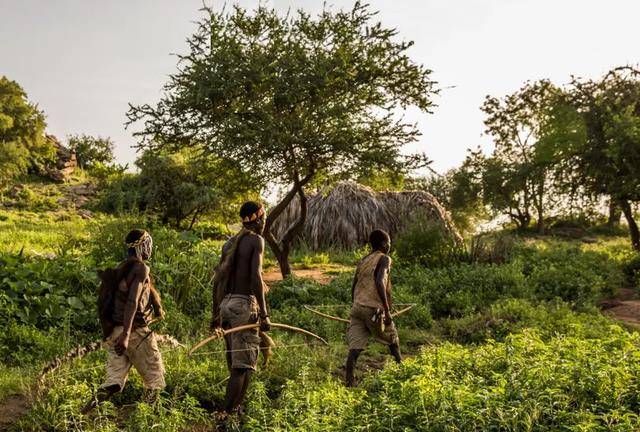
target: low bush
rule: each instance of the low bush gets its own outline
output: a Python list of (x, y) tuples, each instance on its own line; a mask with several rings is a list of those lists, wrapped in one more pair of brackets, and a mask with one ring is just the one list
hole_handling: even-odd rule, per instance
[(535, 330), (508, 337), (503, 341), (474, 347), (446, 344), (425, 348), (421, 354), (399, 365), (389, 364), (381, 373), (369, 375), (361, 389), (349, 390), (330, 377), (320, 381), (310, 381), (303, 370), (289, 380), (277, 401), (273, 404), (253, 403), (249, 412), (245, 430), (320, 431), (393, 430), (429, 431), (470, 430), (546, 431), (551, 430), (605, 430), (632, 431), (640, 428), (640, 421), (636, 413), (639, 407), (640, 365), (628, 359), (639, 356), (638, 335), (630, 335), (614, 327), (604, 339), (585, 339), (573, 337), (553, 337), (545, 341)]
[(463, 246), (458, 244), (453, 238), (446, 233), (440, 225), (432, 221), (427, 220), (417, 219), (407, 226), (394, 242), (395, 253), (400, 260), (406, 263), (414, 263), (429, 267), (444, 267), (452, 261), (459, 260), (460, 255), (464, 252)]
[(485, 343), (489, 340), (503, 341), (511, 334), (519, 333), (526, 329), (536, 329), (541, 337), (546, 340), (560, 334), (588, 338), (604, 337), (610, 333), (609, 327), (614, 324), (610, 319), (604, 316), (596, 309), (589, 309), (582, 312), (576, 312), (567, 303), (556, 301), (534, 305), (531, 301), (522, 299), (505, 299), (495, 303), (485, 310), (481, 312), (456, 319), (445, 319), (438, 322), (438, 327), (443, 337), (461, 343)]
[(434, 317), (461, 316), (475, 312), (502, 298), (525, 298), (531, 295), (524, 276), (517, 264), (509, 264), (502, 266), (482, 266), (465, 264), (444, 268), (428, 269), (418, 266), (400, 268), (396, 271), (394, 281), (397, 290), (400, 295), (406, 291), (412, 293), (413, 297), (406, 295), (402, 298), (408, 300), (412, 298), (421, 304), (431, 305), (431, 311)]
[(44, 258), (0, 254), (0, 286), (4, 294), (0, 301), (5, 304), (3, 313), (10, 319), (26, 325), (33, 325), (40, 329), (59, 328), (71, 326), (76, 330), (92, 332), (98, 329), (95, 308), (95, 296), (97, 284), (97, 276), (85, 260), (73, 255), (65, 255), (52, 260)]
[(628, 284), (635, 287), (640, 287), (640, 254), (637, 254), (624, 263), (623, 267), (623, 271), (625, 275)]
[(554, 243), (549, 247), (542, 247), (530, 246), (522, 248), (519, 254), (518, 259), (522, 266), (522, 270), (531, 284), (538, 298), (545, 299), (552, 299), (557, 297), (569, 302), (580, 304), (588, 304), (602, 297), (609, 297), (615, 294), (615, 289), (624, 284), (624, 277), (621, 267), (616, 261), (606, 254), (591, 250), (584, 250), (580, 244), (565, 243), (561, 244)]

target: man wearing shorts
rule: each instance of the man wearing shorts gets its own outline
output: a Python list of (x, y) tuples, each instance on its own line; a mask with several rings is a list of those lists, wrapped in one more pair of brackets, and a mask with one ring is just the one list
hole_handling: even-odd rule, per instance
[(371, 336), (381, 343), (388, 346), (391, 354), (399, 364), (402, 360), (400, 352), (398, 334), (390, 313), (391, 297), (390, 269), (392, 261), (388, 255), (390, 248), (390, 237), (384, 230), (374, 230), (370, 235), (369, 241), (372, 252), (361, 260), (357, 267), (352, 287), (352, 306), (347, 334), (349, 349), (346, 367), (346, 385), (350, 387), (354, 385), (354, 372), (359, 355), (366, 347)]
[(270, 325), (265, 297), (264, 283), (262, 279), (262, 266), (264, 247), (264, 240), (261, 235), (263, 231), (265, 215), (264, 209), (260, 204), (250, 201), (243, 204), (240, 211), (243, 227), (241, 231), (223, 246), (222, 255), (214, 276), (213, 291), (213, 313), (211, 327), (227, 329), (253, 323), (260, 322), (260, 329), (256, 328), (235, 333), (225, 337), (227, 349), (226, 355), (230, 376), (227, 387), (224, 410), (227, 414), (239, 410), (247, 390), (252, 372), (255, 371), (260, 349), (260, 340), (259, 331), (269, 331)]

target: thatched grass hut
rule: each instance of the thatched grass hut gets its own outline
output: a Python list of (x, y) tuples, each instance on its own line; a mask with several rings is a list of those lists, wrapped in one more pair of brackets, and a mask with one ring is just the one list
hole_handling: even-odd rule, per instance
[[(314, 250), (327, 247), (348, 248), (359, 247), (367, 243), (369, 233), (375, 229), (384, 229), (393, 237), (400, 233), (405, 226), (419, 218), (435, 222), (441, 225), (444, 232), (458, 241), (463, 241), (446, 211), (431, 194), (422, 191), (376, 192), (369, 188), (354, 182), (343, 181), (332, 187), (328, 187), (309, 197), (307, 220), (300, 239)], [(300, 210), (298, 201), (294, 200), (275, 222), (272, 231), (277, 239), (281, 238), (289, 227), (297, 220)]]

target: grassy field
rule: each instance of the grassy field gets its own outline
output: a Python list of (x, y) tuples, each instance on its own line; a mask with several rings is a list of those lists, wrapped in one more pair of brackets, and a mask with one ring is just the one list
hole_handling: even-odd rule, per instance
[[(422, 430), (426, 431), (535, 430), (638, 430), (640, 401), (640, 341), (637, 334), (603, 316), (595, 306), (598, 300), (614, 296), (618, 288), (636, 288), (635, 257), (623, 237), (599, 237), (595, 243), (544, 238), (514, 238), (500, 263), (451, 261), (446, 266), (428, 267), (418, 261), (396, 256), (393, 272), (395, 302), (418, 304), (412, 311), (397, 320), (402, 347), (408, 359), (400, 366), (391, 363), (383, 347), (372, 344), (359, 363), (359, 388), (347, 390), (342, 383), (347, 348), (344, 339), (345, 325), (321, 318), (301, 308), (304, 304), (339, 305), (322, 310), (347, 317), (352, 267), (365, 250), (313, 253), (302, 248), (291, 257), (297, 270), (312, 269), (332, 276), (326, 285), (310, 279), (296, 278), (274, 284), (269, 296), (273, 320), (306, 328), (329, 340), (327, 347), (291, 334), (273, 331), (277, 347), (270, 365), (257, 373), (250, 390), (245, 418), (230, 420), (229, 430), (330, 431)], [(168, 385), (160, 400), (151, 406), (140, 401), (143, 386), (134, 371), (124, 392), (86, 417), (78, 412), (103, 380), (105, 352), (97, 352), (64, 365), (46, 378), (44, 392), (33, 394), (34, 377), (45, 362), (80, 343), (99, 338), (94, 309), (97, 280), (94, 269), (115, 264), (122, 256), (121, 237), (133, 226), (147, 225), (154, 236), (156, 250), (151, 265), (169, 315), (156, 331), (176, 337), (188, 347), (207, 332), (211, 270), (216, 263), (222, 242), (191, 233), (179, 233), (138, 218), (96, 217), (89, 221), (63, 211), (38, 213), (4, 211), (0, 213), (0, 321), (4, 329), (0, 337), (0, 402), (17, 393), (32, 396), (31, 409), (12, 428), (22, 431), (210, 430), (216, 422), (213, 412), (222, 404), (226, 375), (222, 343), (213, 343), (189, 359), (186, 348), (163, 346)], [(267, 257), (266, 264), (273, 267), (274, 259)]]

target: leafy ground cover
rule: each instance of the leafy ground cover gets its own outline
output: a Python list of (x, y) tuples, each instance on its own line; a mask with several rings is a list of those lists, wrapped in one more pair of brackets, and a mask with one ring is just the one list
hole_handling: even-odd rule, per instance
[[(638, 430), (638, 335), (621, 327), (595, 309), (594, 302), (611, 296), (617, 289), (635, 287), (635, 256), (627, 250), (625, 239), (602, 237), (594, 244), (547, 239), (515, 240), (509, 259), (499, 264), (460, 262), (433, 268), (396, 257), (394, 271), (394, 301), (418, 305), (397, 321), (406, 361), (400, 366), (389, 363), (383, 347), (372, 345), (360, 362), (360, 387), (347, 390), (342, 384), (345, 354), (344, 325), (318, 317), (303, 309), (303, 304), (334, 305), (330, 313), (347, 317), (352, 268), (362, 251), (297, 252), (293, 258), (294, 268), (332, 271), (330, 283), (298, 278), (276, 283), (269, 294), (273, 320), (308, 328), (331, 341), (329, 348), (277, 331), (272, 332), (278, 346), (269, 366), (255, 374), (245, 417), (228, 423), (229, 430), (372, 430), (523, 430)], [(215, 425), (214, 411), (222, 402), (226, 375), (222, 344), (213, 344), (189, 359), (185, 348), (163, 346), (168, 385), (159, 402), (151, 406), (141, 401), (142, 384), (134, 372), (125, 391), (87, 417), (78, 412), (103, 379), (105, 352), (96, 352), (64, 366), (47, 377), (44, 392), (32, 394), (35, 375), (45, 362), (75, 345), (99, 337), (93, 309), (97, 284), (95, 269), (116, 263), (122, 256), (120, 238), (131, 227), (142, 224), (151, 227), (157, 249), (151, 264), (169, 314), (156, 331), (177, 337), (188, 346), (205, 333), (209, 311), (209, 279), (222, 242), (191, 233), (179, 233), (137, 218), (99, 218), (89, 221), (71, 216), (4, 213), (0, 235), (0, 322), (4, 330), (0, 336), (0, 401), (20, 392), (34, 397), (29, 412), (12, 425), (16, 431), (207, 430)]]

